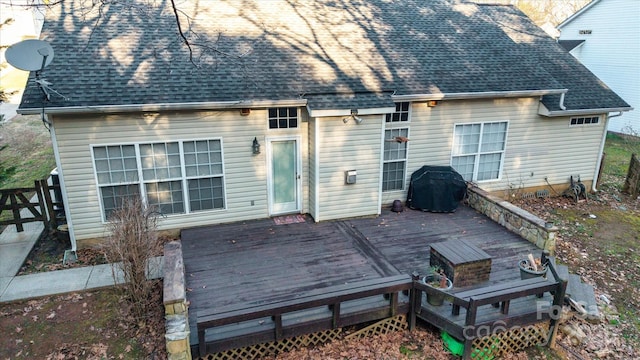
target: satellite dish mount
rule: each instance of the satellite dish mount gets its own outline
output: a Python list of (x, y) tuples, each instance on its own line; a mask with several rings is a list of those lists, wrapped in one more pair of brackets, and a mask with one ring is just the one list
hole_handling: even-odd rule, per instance
[(50, 44), (43, 40), (29, 39), (17, 43), (6, 49), (5, 56), (7, 62), (18, 69), (26, 71), (35, 71), (35, 81), (43, 92), (47, 101), (50, 101), (51, 93), (54, 93), (65, 99), (59, 92), (50, 87), (51, 83), (42, 78), (42, 72), (46, 66), (50, 64), (54, 57), (54, 51)]

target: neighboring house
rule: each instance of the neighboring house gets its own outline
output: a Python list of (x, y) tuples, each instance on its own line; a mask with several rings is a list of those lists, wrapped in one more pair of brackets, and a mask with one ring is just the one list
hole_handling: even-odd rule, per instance
[[(590, 187), (598, 172), (609, 112), (629, 110), (626, 103), (514, 7), (440, 1), (230, 1), (199, 1), (196, 8), (180, 8), (191, 20), (181, 25), (192, 39), (197, 67), (191, 63), (188, 49), (177, 39), (175, 18), (170, 9), (148, 9), (148, 18), (133, 15), (129, 8), (115, 4), (101, 8), (101, 13), (76, 10), (65, 0), (63, 14), (49, 14), (43, 32), (55, 50), (55, 58), (43, 75), (64, 98), (53, 94), (47, 103), (31, 79), (19, 111), (26, 114), (47, 113), (74, 246), (85, 246), (104, 236), (106, 220), (122, 198), (136, 193), (163, 212), (160, 229), (172, 229), (306, 212), (316, 221), (378, 214), (395, 199), (405, 199), (411, 173), (424, 165), (452, 165), (466, 178), (484, 189), (502, 194), (547, 187), (547, 181), (562, 190), (574, 174)], [(254, 154), (254, 140), (262, 147)]]
[(560, 32), (559, 43), (618, 94), (636, 110), (624, 113), (619, 116), (611, 116), (608, 127), (610, 131), (632, 134), (640, 136), (640, 113), (637, 109), (640, 105), (640, 0), (594, 0), (557, 27)]

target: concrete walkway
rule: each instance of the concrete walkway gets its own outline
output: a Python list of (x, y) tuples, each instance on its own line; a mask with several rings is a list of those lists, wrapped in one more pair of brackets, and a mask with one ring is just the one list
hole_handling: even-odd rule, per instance
[[(23, 224), (24, 232), (17, 232), (15, 225), (8, 225), (0, 235), (0, 298), (14, 278), (40, 236), (44, 228), (43, 222), (32, 222)], [(27, 209), (21, 211), (25, 218), (31, 216)]]
[[(123, 275), (119, 272), (114, 280), (111, 264), (73, 268), (61, 270), (37, 273), (28, 275), (16, 276), (20, 268), (38, 239), (43, 230), (43, 224), (40, 222), (24, 223), (24, 232), (17, 232), (15, 226), (7, 226), (0, 236), (0, 303), (51, 295), (107, 287), (123, 282)], [(162, 278), (162, 257), (156, 257), (150, 263), (150, 278)]]
[[(100, 265), (74, 268), (63, 270), (59, 270), (12, 277), (13, 278), (3, 278), (0, 281), (7, 281), (7, 284), (0, 284), (0, 303), (31, 298), (107, 287), (122, 283), (124, 278), (119, 270), (116, 275), (117, 282), (114, 278), (111, 264)], [(151, 268), (150, 278), (161, 278), (163, 273), (162, 269), (163, 257), (155, 257), (151, 263), (150, 270)]]

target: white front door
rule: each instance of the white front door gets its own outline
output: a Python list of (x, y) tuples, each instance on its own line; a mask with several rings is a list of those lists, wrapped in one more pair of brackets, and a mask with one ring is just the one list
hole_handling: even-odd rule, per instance
[(300, 169), (299, 142), (297, 138), (272, 138), (267, 140), (268, 145), (269, 193), (270, 211), (271, 215), (298, 212), (300, 211)]

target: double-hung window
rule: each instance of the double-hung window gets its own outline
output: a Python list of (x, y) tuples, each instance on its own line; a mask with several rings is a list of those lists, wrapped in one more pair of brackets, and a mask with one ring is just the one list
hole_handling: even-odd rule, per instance
[(223, 209), (225, 205), (224, 194), (224, 178), (221, 140), (217, 139), (201, 140), (145, 143), (125, 145), (93, 146), (93, 151), (95, 171), (104, 213), (104, 218), (108, 219), (110, 214), (121, 206), (124, 199), (133, 196), (140, 196), (148, 205), (153, 207), (163, 214), (181, 214), (204, 210)]
[(504, 159), (507, 131), (507, 121), (502, 122), (492, 122), (455, 125), (454, 134), (451, 165), (468, 181), (482, 181), (499, 179)]
[(408, 152), (406, 141), (408, 137), (409, 128), (407, 127), (410, 120), (410, 102), (398, 102), (394, 113), (386, 114), (385, 119), (385, 130), (383, 156), (382, 187), (383, 191), (403, 190), (405, 181), (405, 175)]
[(408, 128), (396, 128), (385, 130), (385, 137), (383, 158), (382, 191), (404, 190), (405, 172), (407, 156), (407, 141), (399, 141), (395, 139), (403, 139), (408, 137)]

